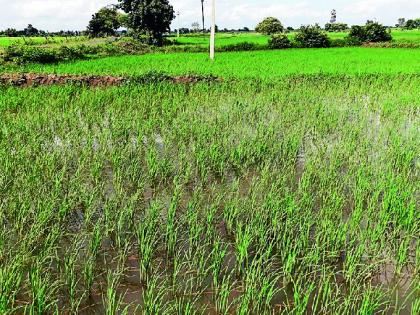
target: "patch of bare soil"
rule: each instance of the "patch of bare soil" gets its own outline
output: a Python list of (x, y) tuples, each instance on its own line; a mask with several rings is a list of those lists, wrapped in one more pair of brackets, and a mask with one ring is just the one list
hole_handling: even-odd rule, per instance
[[(130, 82), (135, 82), (140, 83), (148, 82), (147, 78), (142, 78), (140, 81), (132, 78), (117, 76), (104, 76), (84, 75), (52, 74), (17, 73), (0, 74), (0, 85), (9, 85), (21, 87), (30, 87), (44, 85), (61, 85), (73, 83), (76, 83), (88, 86), (115, 86)], [(187, 76), (173, 76), (175, 77), (168, 76), (163, 78), (162, 81), (166, 81), (176, 83), (181, 83), (185, 84), (202, 82), (221, 81), (219, 78), (213, 77), (193, 76), (189, 75)]]

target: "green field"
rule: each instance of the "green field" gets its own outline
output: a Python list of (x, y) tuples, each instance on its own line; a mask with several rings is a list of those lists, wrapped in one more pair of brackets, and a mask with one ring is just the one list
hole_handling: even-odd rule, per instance
[[(267, 45), (270, 36), (268, 36), (256, 33), (218, 33), (216, 36), (216, 41), (217, 45), (222, 46), (237, 44), (247, 42), (262, 45)], [(392, 30), (393, 42), (409, 42), (420, 43), (420, 30), (408, 30), (410, 31)], [(170, 38), (177, 41), (180, 45), (196, 45), (209, 46), (209, 35), (197, 35), (185, 35), (178, 38), (174, 37)], [(331, 39), (343, 39), (349, 34), (346, 32), (333, 33), (327, 33)], [(292, 32), (287, 35), (291, 40), (296, 34)]]
[(85, 74), (139, 75), (153, 71), (159, 71), (174, 75), (197, 74), (218, 76), (224, 78), (264, 78), (269, 79), (288, 75), (311, 74), (341, 74), (346, 75), (369, 74), (416, 74), (420, 72), (420, 49), (399, 49), (351, 47), (353, 48), (307, 49), (297, 49), (269, 51), (218, 53), (214, 62), (210, 61), (207, 54), (203, 53), (150, 54), (141, 56), (131, 56), (113, 57), (67, 63), (56, 65), (30, 65), (23, 67), (15, 68), (15, 70), (30, 72)]
[(87, 40), (87, 38), (83, 36), (75, 37), (64, 37), (56, 36), (54, 37), (48, 37), (48, 39), (44, 37), (0, 37), (0, 48), (9, 46), (15, 44), (27, 44), (31, 45), (60, 44), (65, 44), (75, 42), (83, 42)]
[[(223, 46), (247, 42), (262, 45), (266, 45), (270, 37), (268, 36), (256, 33), (217, 33), (216, 36), (217, 45)], [(20, 37), (16, 38), (6, 37), (0, 37), (0, 47), (5, 47), (17, 43), (23, 43), (28, 42), (34, 45), (42, 45), (46, 44), (80, 42), (88, 41), (86, 37), (50, 37), (47, 43), (46, 37), (36, 37), (24, 38)], [(169, 39), (177, 42), (181, 45), (193, 45), (208, 46), (209, 40), (209, 35), (192, 34), (194, 35), (184, 35), (179, 38), (172, 36)], [(416, 43), (420, 42), (420, 30), (408, 30), (410, 31), (392, 30), (393, 40), (396, 42), (412, 42)], [(349, 34), (345, 32), (339, 33), (327, 33), (331, 39), (343, 39)], [(296, 35), (293, 32), (288, 34), (289, 38), (291, 39)]]
[[(0, 314), (166, 314), (268, 314), (411, 314), (420, 314), (420, 49), (349, 47), (322, 49), (297, 49), (220, 53), (211, 62), (206, 53), (157, 53), (101, 58), (54, 64), (4, 64), (0, 74), (36, 73), (135, 77), (130, 81), (119, 86), (91, 87), (81, 84), (17, 87), (0, 84)], [(160, 81), (160, 73), (172, 76), (211, 75), (220, 79), (195, 83)], [(262, 43), (268, 38), (253, 34), (220, 37), (217, 44), (224, 45), (246, 41)], [(184, 37), (179, 40), (184, 45), (206, 45), (206, 38)], [(399, 32), (400, 40), (418, 40), (415, 32)], [(134, 80), (138, 75), (150, 80)]]

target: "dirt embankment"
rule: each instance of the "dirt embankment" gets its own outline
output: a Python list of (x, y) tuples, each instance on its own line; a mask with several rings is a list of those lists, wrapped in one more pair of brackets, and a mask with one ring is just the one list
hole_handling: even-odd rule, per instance
[(190, 75), (186, 76), (164, 76), (160, 77), (156, 80), (150, 80), (146, 77), (135, 78), (116, 76), (77, 75), (59, 74), (45, 74), (23, 73), (0, 74), (0, 85), (8, 85), (22, 87), (30, 87), (44, 85), (80, 84), (88, 86), (115, 86), (130, 82), (145, 83), (149, 83), (155, 81), (165, 81), (175, 83), (185, 83), (183, 84), (203, 82), (220, 81), (222, 80), (215, 77), (193, 76)]

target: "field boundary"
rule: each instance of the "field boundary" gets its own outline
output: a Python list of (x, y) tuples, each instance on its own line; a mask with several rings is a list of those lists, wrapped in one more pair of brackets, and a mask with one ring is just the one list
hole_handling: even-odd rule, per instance
[(221, 82), (223, 79), (212, 76), (187, 75), (181, 76), (171, 76), (159, 73), (151, 73), (138, 77), (131, 77), (102, 75), (84, 75), (62, 74), (46, 74), (24, 73), (6, 73), (1, 75), (0, 76), (0, 85), (5, 85), (21, 87), (28, 87), (71, 84), (79, 84), (89, 86), (116, 86), (128, 83), (135, 83), (142, 84), (156, 82), (167, 82), (189, 84), (203, 82)]

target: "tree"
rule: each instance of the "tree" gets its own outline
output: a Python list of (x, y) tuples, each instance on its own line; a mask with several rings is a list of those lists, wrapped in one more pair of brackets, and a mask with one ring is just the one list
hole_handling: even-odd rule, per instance
[(330, 41), (328, 35), (322, 31), (319, 25), (316, 24), (314, 25), (301, 26), (295, 38), (296, 42), (302, 47), (309, 48), (322, 48), (330, 46)]
[(365, 26), (352, 26), (349, 35), (350, 38), (355, 39), (361, 42), (383, 42), (392, 40), (392, 36), (385, 26), (376, 22), (369, 21)]
[(272, 17), (267, 17), (255, 27), (256, 32), (268, 35), (270, 35), (278, 33), (282, 33), (284, 30), (284, 28), (280, 21), (276, 18)]
[(18, 37), (19, 35), (18, 31), (16, 29), (12, 28), (9, 28), (4, 31), (5, 36), (10, 37)]
[(348, 25), (344, 23), (339, 23), (335, 22), (337, 23), (327, 23), (325, 26), (325, 30), (328, 32), (342, 32), (347, 30), (348, 29)]
[(129, 27), (133, 29), (137, 34), (150, 36), (149, 44), (163, 45), (163, 34), (170, 31), (170, 26), (175, 17), (175, 13), (172, 5), (170, 5), (168, 0), (118, 0), (121, 5), (118, 6), (128, 14)]
[(405, 18), (399, 18), (398, 21), (399, 22), (395, 25), (398, 27), (404, 27), (406, 22)]
[(34, 36), (38, 35), (39, 31), (34, 27), (33, 28), (32, 24), (28, 24), (28, 25), (24, 30), (25, 37), (26, 36)]
[(292, 44), (287, 35), (282, 33), (283, 34), (273, 34), (270, 39), (268, 45), (270, 49), (282, 49), (289, 48), (293, 45)]
[(116, 7), (114, 6), (112, 7), (105, 7), (101, 9), (96, 13), (92, 17), (87, 28), (88, 32), (90, 36), (95, 37), (112, 36), (116, 34), (117, 29), (121, 26), (120, 17)]
[(200, 30), (200, 26), (199, 22), (195, 22), (191, 24), (191, 27), (192, 31), (196, 33), (197, 32)]
[(410, 19), (406, 21), (404, 27), (405, 28), (409, 30), (415, 29), (419, 28), (420, 30), (420, 19), (414, 19), (416, 20)]

